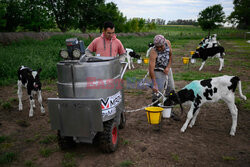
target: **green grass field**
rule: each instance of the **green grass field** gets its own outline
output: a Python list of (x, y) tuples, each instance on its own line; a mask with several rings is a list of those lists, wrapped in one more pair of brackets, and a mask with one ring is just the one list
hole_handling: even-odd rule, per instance
[[(66, 48), (65, 41), (66, 39), (72, 37), (71, 35), (58, 35), (42, 41), (30, 39), (24, 39), (7, 46), (0, 45), (0, 85), (6, 85), (15, 83), (17, 79), (17, 75), (16, 75), (18, 67), (22, 65), (28, 66), (34, 69), (42, 68), (41, 76), (42, 80), (53, 79), (57, 77), (56, 67), (56, 63), (61, 59), (59, 56), (59, 49)], [(189, 26), (160, 26), (154, 31), (158, 34), (162, 34), (172, 42), (173, 48), (183, 49), (188, 41), (192, 39), (197, 39), (198, 42), (202, 37), (206, 36), (207, 33), (202, 31), (199, 27)], [(144, 55), (147, 50), (147, 44), (153, 40), (153, 35), (142, 37), (135, 37), (131, 36), (118, 38), (123, 42), (124, 47), (133, 48), (137, 52)], [(244, 31), (226, 28), (222, 28), (210, 33), (217, 33), (219, 39), (242, 39), (244, 36)], [(85, 45), (88, 46), (92, 39), (84, 40)], [(247, 66), (250, 64), (246, 62), (242, 65)], [(248, 48), (243, 48), (249, 50), (249, 46)], [(234, 63), (240, 63), (239, 61)]]

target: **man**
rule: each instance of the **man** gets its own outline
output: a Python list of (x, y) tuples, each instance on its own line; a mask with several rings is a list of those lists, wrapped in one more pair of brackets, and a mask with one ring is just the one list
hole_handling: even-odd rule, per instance
[[(154, 38), (154, 46), (151, 50), (150, 52), (149, 65), (149, 74), (151, 78), (153, 86), (153, 99), (151, 100), (155, 101), (159, 98), (156, 93), (159, 91), (163, 93), (165, 89), (165, 95), (169, 93), (170, 91), (175, 89), (174, 85), (174, 81), (171, 67), (172, 63), (172, 50), (170, 41), (165, 39), (163, 35), (156, 35)], [(178, 120), (177, 116), (174, 116), (172, 113), (172, 117), (176, 120)], [(157, 107), (157, 102), (156, 105)]]
[(115, 32), (115, 28), (113, 23), (111, 22), (105, 22), (104, 25), (103, 32), (101, 36), (96, 38), (92, 41), (88, 47), (85, 52), (87, 56), (93, 56), (93, 52), (97, 53), (96, 54), (96, 56), (115, 57), (118, 55), (124, 57), (126, 54), (126, 52), (120, 40), (116, 38)]

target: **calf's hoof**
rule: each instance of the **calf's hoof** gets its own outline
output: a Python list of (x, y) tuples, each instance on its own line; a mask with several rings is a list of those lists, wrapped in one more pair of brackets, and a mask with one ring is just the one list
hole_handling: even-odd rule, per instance
[(185, 129), (183, 128), (181, 128), (180, 132), (183, 133), (185, 132)]
[(235, 136), (235, 132), (232, 132), (231, 130), (230, 134), (231, 136)]

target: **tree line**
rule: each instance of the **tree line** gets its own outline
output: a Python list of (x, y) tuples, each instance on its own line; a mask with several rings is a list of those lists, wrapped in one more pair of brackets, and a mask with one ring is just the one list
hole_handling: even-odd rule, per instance
[(191, 25), (198, 26), (198, 22), (196, 20), (192, 20), (192, 19), (187, 20), (177, 19), (179, 20), (168, 21), (167, 25)]
[(21, 31), (31, 31), (40, 32), (41, 30), (45, 30), (59, 28), (63, 33), (72, 29), (78, 29), (82, 32), (86, 32), (86, 30), (94, 30), (99, 29), (101, 32), (104, 21), (113, 21), (116, 26), (116, 32), (136, 32), (154, 29), (156, 26), (155, 22), (146, 23), (146, 20), (142, 18), (134, 18), (128, 20), (119, 10), (116, 4), (112, 2), (106, 3), (105, 4), (105, 0), (37, 0), (0, 0), (0, 31), (10, 32)]

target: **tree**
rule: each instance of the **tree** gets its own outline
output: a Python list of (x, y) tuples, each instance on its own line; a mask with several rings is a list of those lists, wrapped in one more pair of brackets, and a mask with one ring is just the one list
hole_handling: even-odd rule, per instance
[(77, 5), (79, 0), (49, 0), (45, 2), (49, 10), (52, 11), (52, 16), (54, 17), (58, 27), (62, 32), (65, 32), (71, 28), (75, 27), (76, 24), (78, 24), (78, 20), (77, 16), (78, 11), (78, 7)]
[(7, 4), (5, 3), (0, 3), (0, 30), (2, 30), (6, 25), (6, 19), (4, 19), (5, 13), (6, 15), (7, 10), (6, 7), (7, 9)]
[(1, 19), (3, 23), (4, 21), (5, 26), (1, 28), (3, 32), (4, 31), (16, 31), (16, 30), (19, 25), (21, 21), (21, 17), (22, 13), (21, 4), (20, 0), (2, 0), (1, 3), (1, 5), (4, 5), (5, 7), (4, 11), (6, 11), (2, 17)]
[(96, 28), (97, 26), (101, 32), (102, 30), (104, 21), (112, 21), (115, 25), (115, 30), (116, 32), (120, 32), (124, 31), (125, 28), (124, 25), (127, 19), (123, 15), (119, 10), (116, 4), (112, 2), (105, 4), (104, 3), (99, 6), (98, 9), (98, 15), (95, 21)]
[(208, 7), (199, 13), (198, 20), (199, 25), (201, 26), (202, 30), (207, 31), (205, 30), (209, 31), (209, 34), (207, 35), (210, 35), (210, 31), (215, 29), (222, 25), (219, 24), (224, 22), (225, 14), (223, 11), (223, 7), (219, 4), (217, 5), (215, 5)]
[(249, 11), (250, 5), (250, 1), (248, 0), (234, 0), (233, 5), (234, 3), (234, 10), (230, 15), (228, 18), (229, 21), (234, 24), (238, 24), (238, 28), (249, 29), (250, 29), (250, 9)]
[(46, 5), (43, 0), (24, 0), (22, 4), (21, 3), (22, 12), (20, 26), (24, 29), (32, 31), (40, 32), (41, 29), (47, 29), (52, 28), (55, 26), (54, 17), (49, 14), (51, 13)]

